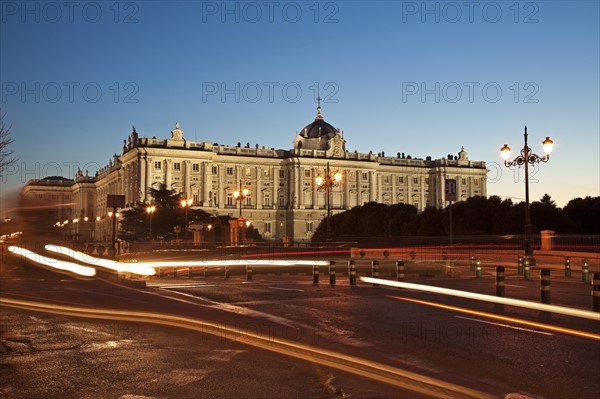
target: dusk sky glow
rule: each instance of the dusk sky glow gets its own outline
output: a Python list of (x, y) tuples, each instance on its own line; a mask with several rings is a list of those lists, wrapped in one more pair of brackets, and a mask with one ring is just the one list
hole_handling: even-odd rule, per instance
[(515, 158), (523, 144), (523, 128), (527, 124), (531, 149), (542, 156), (541, 142), (549, 135), (556, 143), (550, 161), (533, 168), (530, 188), (532, 201), (547, 193), (562, 207), (573, 197), (600, 196), (600, 10), (598, 1), (397, 2), (393, 1), (197, 2), (188, 1), (74, 2), (1, 1), (0, 40), (0, 109), (15, 141), (12, 147), (20, 161), (2, 175), (0, 213), (14, 206), (9, 199), (29, 179), (61, 174), (71, 179), (78, 166), (92, 174), (119, 153), (133, 125), (141, 137), (167, 138), (178, 121), (187, 140), (290, 149), (296, 133), (315, 118), (317, 95), (321, 95), (324, 119), (344, 132), (347, 150), (395, 155), (399, 152), (417, 158), (455, 156), (463, 145), (471, 160), (488, 162), (488, 193), (518, 202), (524, 199), (523, 173), (503, 167), (499, 149), (507, 142)]

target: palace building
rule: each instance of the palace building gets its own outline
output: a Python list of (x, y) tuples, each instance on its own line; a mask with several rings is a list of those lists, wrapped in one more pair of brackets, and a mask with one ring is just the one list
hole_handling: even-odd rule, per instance
[(246, 145), (230, 146), (207, 141), (199, 142), (186, 140), (178, 122), (170, 133), (170, 138), (140, 137), (134, 127), (127, 140), (123, 140), (122, 154), (116, 156), (93, 176), (79, 170), (74, 179), (48, 178), (28, 181), (22, 190), (22, 196), (44, 200), (48, 203), (62, 204), (60, 219), (99, 220), (92, 236), (80, 238), (101, 240), (110, 235), (110, 222), (107, 218), (107, 194), (125, 195), (126, 208), (140, 201), (148, 204), (153, 202), (148, 189), (163, 184), (193, 200), (192, 206), (212, 214), (239, 217), (239, 204), (233, 194), (240, 186), (249, 188), (249, 193), (242, 201), (243, 217), (251, 221), (264, 238), (273, 240), (288, 237), (296, 242), (309, 241), (316, 228), (327, 213), (325, 192), (316, 185), (315, 178), (328, 170), (341, 173), (341, 181), (331, 189), (329, 206), (334, 214), (371, 201), (388, 204), (404, 203), (413, 205), (422, 211), (426, 206), (443, 207), (448, 205), (444, 189), (447, 178), (456, 180), (456, 200), (461, 201), (473, 196), (486, 196), (486, 162), (469, 160), (463, 148), (457, 155), (435, 160), (413, 158), (399, 153), (395, 156), (347, 151), (343, 132), (325, 121), (319, 104), (315, 120), (303, 128), (293, 141), (293, 148), (288, 150)]

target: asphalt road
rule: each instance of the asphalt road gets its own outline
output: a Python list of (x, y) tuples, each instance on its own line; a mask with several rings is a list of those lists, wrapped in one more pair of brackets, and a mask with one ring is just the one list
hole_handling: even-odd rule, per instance
[[(233, 273), (228, 280), (218, 273), (205, 277), (150, 279), (146, 289), (136, 289), (104, 281), (78, 279), (51, 273), (9, 256), (0, 267), (0, 291), (3, 297), (96, 309), (105, 308), (194, 317), (233, 327), (229, 332), (207, 333), (151, 324), (77, 318), (2, 307), (2, 361), (1, 392), (7, 397), (66, 397), (109, 397), (122, 398), (149, 397), (301, 397), (411, 398), (437, 395), (423, 395), (337, 368), (274, 353), (273, 348), (260, 349), (244, 338), (249, 333), (269, 342), (284, 340), (373, 362), (500, 397), (513, 393), (539, 398), (597, 398), (600, 392), (600, 341), (510, 321), (506, 321), (428, 305), (434, 303), (507, 316), (599, 335), (600, 323), (589, 320), (476, 302), (470, 300), (362, 284), (352, 289), (340, 274), (336, 288), (330, 288), (323, 274), (319, 287), (312, 286), (312, 277), (301, 273), (295, 276), (257, 273), (250, 283), (242, 273)], [(490, 294), (494, 293), (493, 276), (487, 272), (481, 280), (472, 276), (467, 268), (452, 278), (441, 275), (431, 278), (409, 277), (409, 281)], [(553, 303), (589, 310), (591, 286), (582, 284), (575, 273), (571, 279), (553, 277)], [(539, 300), (539, 276), (528, 282), (508, 271), (507, 296), (532, 300)], [(428, 302), (415, 303), (406, 299)]]

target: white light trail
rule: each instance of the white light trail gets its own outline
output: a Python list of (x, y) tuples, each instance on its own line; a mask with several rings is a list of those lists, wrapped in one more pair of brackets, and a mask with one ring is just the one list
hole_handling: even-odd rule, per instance
[[(329, 266), (329, 261), (283, 260), (243, 260), (189, 261), (156, 261), (136, 262), (135, 266), (129, 263), (124, 263), (91, 257), (91, 256), (68, 248), (52, 245), (46, 245), (46, 250), (60, 253), (69, 256), (86, 263), (91, 263), (100, 265), (104, 267), (116, 267), (115, 265), (122, 267), (134, 268), (137, 267), (143, 268), (196, 267), (207, 266), (207, 267), (230, 266), (311, 266), (315, 265), (322, 266)], [(136, 272), (132, 268), (131, 272), (140, 274), (142, 273)]]
[(91, 277), (96, 275), (96, 270), (90, 267), (79, 265), (75, 263), (58, 260), (59, 259), (48, 258), (21, 247), (13, 246), (9, 246), (8, 250), (12, 253), (22, 256), (31, 261), (37, 263), (53, 268), (74, 273), (83, 276)]
[(446, 295), (459, 297), (513, 306), (548, 312), (562, 314), (582, 318), (600, 321), (600, 313), (572, 308), (545, 304), (508, 298), (475, 293), (425, 285), (387, 280), (368, 277), (360, 277), (360, 280), (366, 283), (372, 283), (389, 286), (409, 289)]
[(65, 247), (53, 245), (45, 245), (46, 250), (70, 257), (78, 261), (89, 264), (102, 267), (119, 272), (125, 272), (147, 276), (153, 275), (156, 273), (154, 269), (148, 265), (140, 263), (123, 263), (105, 259), (96, 258), (84, 253)]

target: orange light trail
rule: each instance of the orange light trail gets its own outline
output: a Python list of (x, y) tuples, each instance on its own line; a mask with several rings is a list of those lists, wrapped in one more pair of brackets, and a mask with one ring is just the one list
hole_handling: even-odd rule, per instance
[(412, 302), (425, 305), (473, 315), (509, 322), (515, 323), (550, 331), (572, 335), (595, 340), (600, 340), (600, 335), (577, 330), (550, 325), (511, 317), (504, 316), (463, 308), (410, 298), (394, 296), (390, 296), (390, 298)]
[(439, 399), (493, 399), (497, 396), (381, 363), (282, 338), (242, 330), (236, 327), (189, 317), (161, 313), (95, 308), (79, 307), (29, 301), (6, 297), (0, 297), (0, 305), (9, 307), (33, 311), (97, 319), (139, 322), (170, 326), (209, 334), (220, 337), (230, 337), (242, 343), (288, 356), (333, 368), (376, 381), (381, 382)]

